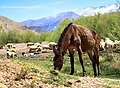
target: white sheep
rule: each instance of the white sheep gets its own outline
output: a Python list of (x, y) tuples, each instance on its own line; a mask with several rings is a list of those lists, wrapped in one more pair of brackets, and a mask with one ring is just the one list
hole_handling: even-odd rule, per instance
[(100, 50), (105, 50), (105, 43), (103, 39), (101, 39), (100, 44)]
[(120, 48), (120, 41), (116, 40), (115, 41), (113, 47), (114, 48)]
[(15, 52), (7, 51), (6, 54), (7, 54), (7, 58), (15, 58), (13, 57), (17, 56)]
[(50, 42), (49, 45), (50, 49), (53, 49), (53, 46), (56, 46), (58, 44), (54, 42)]
[(113, 48), (113, 44), (114, 45), (113, 41), (108, 38), (105, 38), (105, 48)]
[(29, 53), (39, 52), (43, 49), (42, 48), (41, 46), (37, 46), (33, 45), (28, 47), (30, 48)]
[(41, 44), (37, 42), (37, 43), (34, 44), (35, 46), (40, 47), (41, 45)]

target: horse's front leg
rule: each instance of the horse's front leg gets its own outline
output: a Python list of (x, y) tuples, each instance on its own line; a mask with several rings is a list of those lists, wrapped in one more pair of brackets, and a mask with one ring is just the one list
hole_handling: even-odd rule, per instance
[(73, 75), (74, 71), (74, 52), (71, 48), (71, 51), (69, 48), (70, 59), (71, 67), (71, 71), (70, 75)]
[(80, 45), (78, 48), (78, 50), (79, 60), (81, 64), (83, 72), (83, 76), (87, 75), (86, 74), (86, 69), (85, 71), (84, 63), (82, 55), (82, 50)]

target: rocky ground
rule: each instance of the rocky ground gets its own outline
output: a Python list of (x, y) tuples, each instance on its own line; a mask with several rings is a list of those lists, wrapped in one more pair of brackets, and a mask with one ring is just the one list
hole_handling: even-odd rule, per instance
[[(17, 63), (10, 61), (12, 60), (4, 59), (4, 60), (0, 60), (0, 88), (66, 88), (64, 87), (69, 88), (69, 87), (76, 88), (101, 88), (105, 87), (105, 85), (104, 81), (99, 78), (84, 77), (80, 77), (79, 80), (68, 80), (65, 84), (60, 86), (56, 86), (51, 84), (47, 84), (42, 80), (40, 79), (42, 78), (36, 78), (36, 81), (34, 77), (33, 79), (33, 75), (35, 75), (35, 73), (30, 73), (28, 74), (24, 77), (21, 76), (20, 80), (18, 76), (19, 75), (20, 69), (22, 65), (22, 63)], [(40, 71), (42, 71), (41, 68)], [(50, 74), (48, 73), (47, 73), (48, 75)]]

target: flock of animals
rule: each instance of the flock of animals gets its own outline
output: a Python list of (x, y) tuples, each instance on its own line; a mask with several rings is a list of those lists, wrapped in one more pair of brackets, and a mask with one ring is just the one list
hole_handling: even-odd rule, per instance
[[(53, 42), (48, 43), (50, 44), (44, 44), (36, 42), (38, 43), (36, 43), (28, 42), (26, 46), (25, 51), (24, 49), (19, 52), (17, 52), (16, 48), (17, 48), (15, 44), (9, 43), (6, 45), (5, 45), (4, 49), (5, 47), (6, 53), (6, 57), (9, 58), (13, 58), (19, 54), (20, 53), (22, 53), (23, 56), (35, 55), (33, 54), (37, 53), (41, 53), (39, 52), (44, 53), (46, 53), (48, 49), (49, 50), (52, 50), (53, 46), (57, 45), (57, 43)], [(100, 50), (103, 51), (107, 49), (112, 50), (114, 48), (120, 48), (120, 41), (117, 40), (113, 41), (108, 38), (105, 38), (105, 40), (101, 39), (100, 44)]]
[(6, 51), (6, 57), (9, 58), (13, 58), (17, 56), (21, 53), (22, 56), (24, 57), (37, 54), (42, 53), (48, 52), (48, 50), (52, 50), (53, 46), (57, 45), (56, 44), (55, 42), (51, 42), (48, 44), (44, 44), (36, 42), (38, 43), (36, 43), (28, 42), (26, 45), (26, 47), (22, 47), (21, 49), (17, 49), (17, 46), (16, 45), (12, 43), (8, 43), (8, 44), (4, 46), (4, 48)]
[[(28, 42), (26, 46), (27, 46), (26, 49), (28, 50), (20, 50), (22, 51), (18, 53), (22, 53), (23, 56), (34, 55), (36, 53), (41, 53), (39, 52), (44, 53), (48, 51), (46, 50), (52, 50), (53, 46), (57, 45), (57, 43), (53, 42), (48, 43), (50, 44), (42, 44), (37, 42), (37, 43)], [(109, 49), (110, 50), (114, 48), (120, 48), (120, 41), (117, 40), (113, 41), (108, 38), (105, 38), (105, 40), (101, 39), (100, 44), (100, 48), (101, 52), (103, 50)], [(17, 53), (15, 44), (9, 43), (6, 45), (5, 44), (6, 56), (8, 58), (13, 58), (19, 54)]]
[(111, 50), (115, 48), (120, 48), (120, 41), (117, 40), (113, 41), (106, 37), (105, 40), (101, 39), (100, 44), (100, 50), (104, 50), (108, 49)]

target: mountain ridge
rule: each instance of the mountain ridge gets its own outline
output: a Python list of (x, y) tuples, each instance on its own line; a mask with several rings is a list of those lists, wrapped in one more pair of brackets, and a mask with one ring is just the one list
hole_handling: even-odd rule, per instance
[[(6, 17), (2, 16), (0, 16), (0, 23), (1, 31), (5, 32), (9, 30), (15, 29), (24, 30), (30, 30), (32, 29), (30, 29), (26, 26), (12, 20)], [(34, 30), (32, 30), (32, 31), (33, 31)]]
[(101, 13), (102, 14), (106, 13), (115, 12), (119, 10), (119, 7), (116, 5), (105, 5), (107, 6), (94, 7), (88, 7), (81, 10), (73, 11), (76, 13), (80, 15), (81, 16), (92, 16), (97, 13)]
[(106, 13), (115, 12), (119, 11), (119, 7), (116, 5), (105, 5), (107, 6), (93, 7), (89, 7), (79, 10), (73, 10), (65, 12), (60, 13), (54, 16), (45, 17), (37, 20), (28, 20), (21, 22), (20, 23), (29, 27), (32, 26), (37, 26), (35, 27), (39, 26), (45, 29), (50, 32), (54, 31), (55, 29), (63, 19), (67, 18), (71, 20), (71, 19), (75, 18), (73, 19), (76, 19), (81, 16), (92, 16), (97, 13), (101, 13), (102, 14)]
[[(21, 22), (21, 24), (28, 26), (28, 27), (33, 26), (40, 26), (48, 31), (52, 32), (57, 25), (63, 20), (66, 18), (72, 19), (73, 18), (78, 18), (79, 16), (79, 15), (71, 11), (67, 11), (69, 12), (64, 12), (59, 14), (56, 16), (52, 16), (43, 18), (36, 20), (29, 20)], [(52, 29), (52, 30), (51, 31), (51, 29)]]

